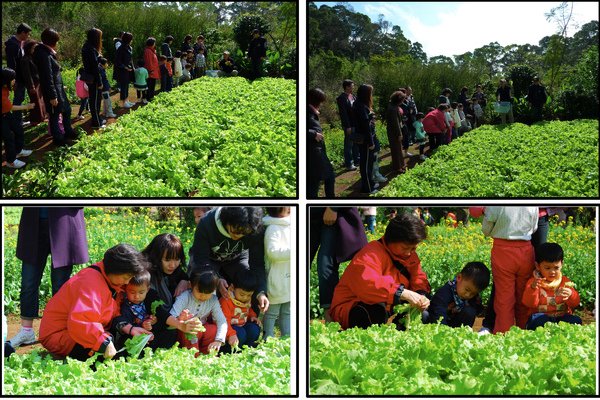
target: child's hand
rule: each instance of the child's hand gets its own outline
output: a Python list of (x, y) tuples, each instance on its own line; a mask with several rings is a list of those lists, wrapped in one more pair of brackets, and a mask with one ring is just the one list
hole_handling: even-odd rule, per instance
[(533, 289), (537, 289), (541, 284), (543, 280), (543, 278), (537, 278), (537, 277), (532, 281), (531, 288)]
[(192, 316), (189, 311), (188, 309), (184, 309), (179, 316), (179, 318), (177, 319), (185, 321), (191, 318)]
[(149, 318), (152, 325), (157, 323), (157, 317), (153, 315), (151, 315), (150, 318)]
[(218, 351), (223, 343), (219, 341), (214, 341), (208, 345), (208, 348), (209, 352)]
[(262, 323), (260, 319), (257, 318), (259, 317), (250, 317), (249, 320), (251, 322), (253, 322), (257, 324), (261, 327), (262, 327)]
[(573, 293), (572, 289), (565, 287), (559, 289), (557, 295), (561, 297), (563, 301), (566, 301), (572, 294)]
[(142, 327), (147, 330), (150, 331), (152, 330), (152, 323), (150, 318), (146, 319), (142, 322)]
[(237, 335), (233, 335), (228, 338), (228, 344), (232, 347), (237, 347), (239, 343), (239, 339), (238, 339)]

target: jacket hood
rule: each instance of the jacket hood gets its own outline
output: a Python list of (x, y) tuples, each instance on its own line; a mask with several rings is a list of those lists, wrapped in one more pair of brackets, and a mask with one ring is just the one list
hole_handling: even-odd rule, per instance
[(285, 226), (290, 226), (291, 224), (291, 216), (290, 216), (279, 218), (272, 217), (268, 215), (264, 217), (263, 218), (263, 224), (266, 226), (274, 225)]

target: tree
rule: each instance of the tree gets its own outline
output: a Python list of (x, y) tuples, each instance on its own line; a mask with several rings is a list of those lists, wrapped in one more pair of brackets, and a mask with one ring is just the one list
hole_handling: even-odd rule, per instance
[(515, 65), (510, 67), (508, 77), (512, 81), (512, 85), (513, 93), (516, 98), (520, 98), (524, 96), (528, 93), (528, 89), (531, 83), (532, 83), (533, 77), (537, 75), (536, 71), (527, 65)]
[(408, 52), (411, 57), (417, 61), (423, 64), (427, 64), (428, 60), (427, 56), (423, 49), (422, 45), (418, 42), (414, 42), (416, 43), (412, 43), (410, 48)]
[(503, 56), (504, 48), (497, 42), (493, 42), (480, 48), (475, 49), (473, 53), (474, 57), (480, 59), (487, 67), (489, 79), (493, 79), (496, 74), (501, 71), (499, 67), (500, 66), (499, 62)]
[(252, 31), (255, 29), (260, 29), (261, 34), (265, 35), (272, 31), (270, 27), (264, 19), (264, 18), (258, 15), (243, 15), (236, 20), (233, 26), (233, 33), (235, 42), (238, 44), (240, 50), (244, 52), (248, 49), (252, 36)]
[(446, 64), (451, 66), (455, 65), (453, 60), (450, 57), (442, 55), (438, 55), (430, 58), (429, 61), (430, 64)]

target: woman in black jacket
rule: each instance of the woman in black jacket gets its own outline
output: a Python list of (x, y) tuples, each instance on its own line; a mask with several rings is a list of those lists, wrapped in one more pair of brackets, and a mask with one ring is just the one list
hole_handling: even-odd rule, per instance
[(362, 83), (357, 92), (357, 98), (353, 105), (353, 111), (355, 119), (356, 135), (361, 138), (359, 145), (360, 157), (361, 193), (373, 194), (377, 192), (373, 178), (373, 166), (375, 159), (375, 150), (378, 143), (375, 132), (375, 116), (372, 109), (373, 99), (373, 86)]
[[(49, 118), (49, 124), (54, 143), (57, 145), (64, 145), (66, 137), (74, 138), (76, 135), (71, 125), (71, 108), (64, 89), (60, 65), (57, 60), (56, 53), (56, 47), (60, 37), (57, 31), (51, 28), (46, 28), (41, 35), (42, 44), (38, 45), (35, 49), (33, 55), (33, 59), (39, 73), (41, 86), (45, 105)], [(64, 130), (64, 137), (59, 126), (59, 115), (62, 115)]]
[(134, 68), (132, 60), (132, 49), (131, 44), (134, 36), (129, 32), (125, 32), (122, 37), (122, 43), (116, 53), (113, 74), (113, 78), (119, 83), (121, 106), (122, 108), (129, 108), (135, 105), (128, 101), (128, 97), (130, 78)]
[(327, 155), (324, 138), (319, 120), (319, 107), (326, 99), (325, 93), (321, 89), (315, 88), (308, 91), (308, 192), (308, 198), (317, 198), (321, 179), (325, 185), (325, 198), (335, 198), (334, 186), (335, 184), (335, 177), (332, 165)]
[(82, 78), (87, 84), (89, 92), (89, 104), (92, 117), (92, 127), (97, 128), (105, 127), (106, 120), (101, 120), (99, 116), (101, 99), (102, 99), (102, 81), (99, 69), (99, 59), (102, 48), (102, 31), (96, 28), (93, 28), (87, 31), (87, 39), (83, 46), (81, 51), (84, 71)]

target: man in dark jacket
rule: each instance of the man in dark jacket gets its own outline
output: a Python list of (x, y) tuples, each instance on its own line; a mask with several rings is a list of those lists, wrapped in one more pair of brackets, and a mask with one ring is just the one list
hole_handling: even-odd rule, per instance
[(534, 122), (542, 120), (542, 115), (543, 107), (546, 102), (547, 98), (545, 87), (541, 85), (539, 77), (535, 76), (532, 83), (529, 88), (527, 98), (532, 110), (532, 121)]
[(356, 170), (359, 163), (359, 147), (351, 138), (351, 134), (354, 124), (352, 116), (352, 105), (355, 101), (355, 97), (352, 92), (354, 88), (354, 81), (347, 79), (342, 84), (344, 92), (339, 95), (336, 100), (340, 117), (341, 124), (344, 131), (344, 160), (345, 166), (348, 171), (352, 171)]
[[(5, 43), (5, 48), (7, 64), (8, 68), (12, 69), (16, 72), (13, 105), (22, 105), (25, 97), (26, 86), (24, 84), (20, 70), (19, 60), (24, 56), (23, 48), (22, 47), (24, 42), (29, 39), (32, 29), (29, 25), (22, 23), (17, 26), (16, 34), (10, 37)], [(22, 123), (22, 111), (13, 111), (19, 123)]]
[(260, 35), (260, 31), (258, 29), (254, 29), (252, 33), (253, 37), (249, 45), (248, 56), (251, 60), (252, 72), (251, 80), (256, 79), (261, 77), (262, 71), (262, 63), (266, 56), (266, 52), (267, 44), (266, 39)]
[(308, 159), (308, 198), (317, 198), (321, 180), (325, 183), (325, 198), (335, 198), (335, 193), (334, 189), (335, 181), (335, 175), (330, 161), (327, 156), (325, 143), (323, 134), (319, 119), (319, 107), (326, 99), (325, 93), (320, 88), (315, 88), (308, 92)]

